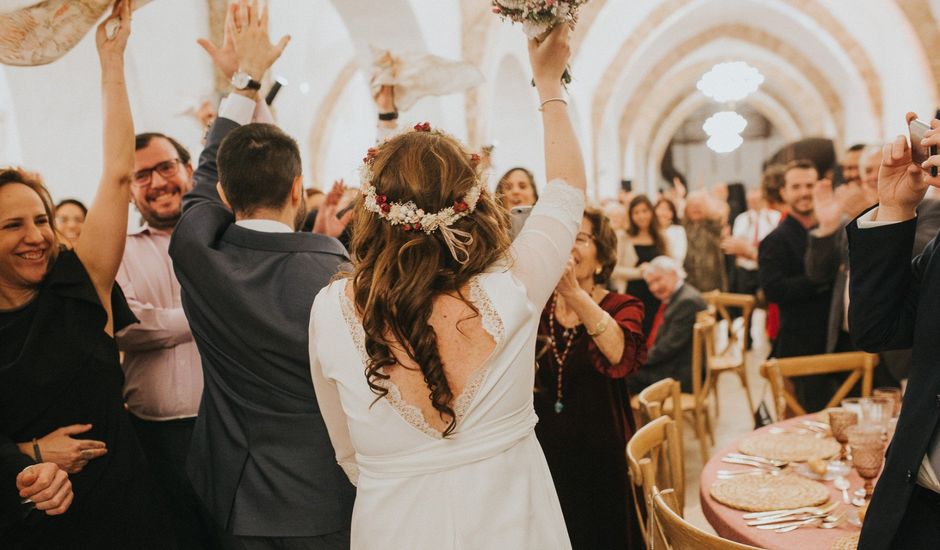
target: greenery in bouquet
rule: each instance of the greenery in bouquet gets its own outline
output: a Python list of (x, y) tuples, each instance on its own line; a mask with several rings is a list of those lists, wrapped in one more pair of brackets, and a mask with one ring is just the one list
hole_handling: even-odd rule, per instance
[[(542, 40), (558, 23), (566, 23), (573, 28), (577, 21), (578, 10), (589, 0), (492, 0), (492, 11), (503, 19), (522, 24), (524, 33), (531, 39)], [(571, 75), (567, 67), (562, 77), (562, 82), (567, 85), (571, 82)]]

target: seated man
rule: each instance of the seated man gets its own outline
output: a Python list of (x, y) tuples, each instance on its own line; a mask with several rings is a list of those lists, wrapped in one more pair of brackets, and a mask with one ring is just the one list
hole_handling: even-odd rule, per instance
[(680, 381), (683, 392), (692, 392), (691, 364), (692, 360), (692, 337), (697, 312), (704, 310), (707, 306), (699, 291), (685, 282), (686, 274), (681, 265), (674, 259), (667, 256), (659, 256), (650, 262), (642, 273), (652, 294), (662, 303), (655, 316), (647, 342), (648, 358), (646, 365), (628, 379), (629, 388), (634, 395), (651, 384), (668, 377)]

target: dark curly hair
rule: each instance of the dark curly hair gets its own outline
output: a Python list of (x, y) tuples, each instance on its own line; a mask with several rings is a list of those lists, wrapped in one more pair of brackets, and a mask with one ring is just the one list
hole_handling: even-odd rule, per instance
[(616, 233), (612, 227), (608, 218), (601, 210), (594, 208), (585, 208), (583, 216), (591, 225), (593, 239), (596, 249), (596, 259), (601, 267), (601, 273), (594, 273), (594, 282), (598, 284), (606, 284), (616, 265), (618, 241)]

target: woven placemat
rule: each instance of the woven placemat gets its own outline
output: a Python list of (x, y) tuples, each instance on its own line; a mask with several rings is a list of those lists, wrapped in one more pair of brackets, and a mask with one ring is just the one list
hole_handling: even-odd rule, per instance
[(819, 438), (812, 434), (790, 433), (764, 433), (745, 438), (740, 441), (738, 447), (740, 452), (770, 459), (792, 462), (803, 462), (811, 460), (829, 458), (839, 453), (840, 445), (837, 441), (831, 438)]
[(820, 483), (793, 475), (746, 475), (717, 481), (710, 487), (710, 494), (716, 501), (736, 509), (752, 512), (758, 512), (814, 506), (826, 502), (830, 495), (829, 490)]
[(859, 539), (859, 535), (857, 532), (856, 534), (844, 536), (835, 541), (830, 550), (857, 550), (858, 543)]

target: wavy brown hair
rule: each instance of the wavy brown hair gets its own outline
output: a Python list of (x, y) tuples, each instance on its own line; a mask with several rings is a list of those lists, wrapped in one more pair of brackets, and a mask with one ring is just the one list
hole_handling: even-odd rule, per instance
[(28, 171), (22, 168), (10, 166), (11, 167), (0, 167), (0, 187), (10, 184), (18, 183), (27, 186), (38, 195), (42, 202), (51, 229), (55, 240), (50, 247), (50, 252), (48, 266), (51, 267), (57, 259), (63, 239), (56, 226), (55, 217), (55, 207), (50, 194), (45, 186), (41, 177), (38, 173)]
[[(510, 245), (508, 216), (488, 191), (483, 190), (474, 212), (454, 222), (452, 228), (470, 233), (474, 241), (468, 245), (469, 259), (465, 264), (457, 263), (437, 230), (429, 235), (421, 231), (406, 231), (364, 209), (361, 197), (357, 206), (351, 249), (353, 260), (352, 282), (356, 309), (361, 313), (368, 357), (365, 373), (370, 388), (380, 399), (389, 392), (377, 382), (389, 379), (388, 369), (401, 367), (391, 350), (392, 345), (420, 367), (434, 408), (450, 422), (443, 435), (449, 436), (456, 427), (456, 418), (452, 403), (454, 396), (445, 375), (436, 333), (429, 323), (434, 297), (441, 294), (453, 295), (464, 301), (476, 314), (480, 314), (462, 291), (471, 279), (506, 256)], [(426, 212), (437, 212), (463, 198), (480, 179), (470, 155), (454, 138), (438, 132), (415, 132), (400, 135), (378, 146), (371, 167), (372, 185), (391, 202), (413, 202)]]

